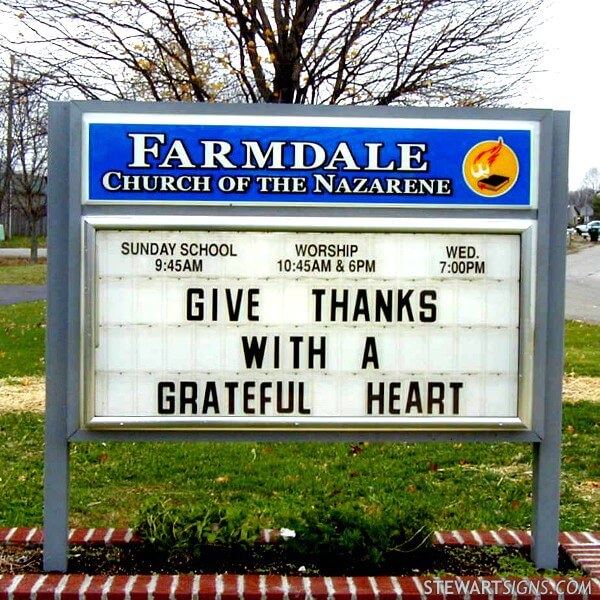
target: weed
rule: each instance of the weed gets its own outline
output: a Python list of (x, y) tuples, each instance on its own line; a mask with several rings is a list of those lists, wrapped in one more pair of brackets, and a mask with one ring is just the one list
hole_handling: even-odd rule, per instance
[(162, 553), (169, 557), (180, 556), (187, 560), (199, 560), (207, 546), (238, 554), (246, 552), (259, 537), (260, 529), (257, 524), (244, 517), (238, 507), (234, 505), (197, 504), (178, 506), (168, 501), (151, 501), (140, 513), (137, 520), (136, 528), (143, 538), (146, 549), (153, 553)]

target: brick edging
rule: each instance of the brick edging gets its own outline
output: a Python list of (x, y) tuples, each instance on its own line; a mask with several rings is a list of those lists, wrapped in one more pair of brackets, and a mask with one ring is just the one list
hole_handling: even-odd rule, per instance
[[(463, 598), (510, 599), (529, 598), (600, 599), (600, 532), (562, 532), (559, 543), (572, 559), (588, 576), (575, 578), (555, 577), (513, 578), (485, 577), (305, 577), (299, 576), (212, 574), (206, 575), (107, 575), (52, 574), (0, 575), (0, 600), (177, 600), (218, 598), (224, 600), (239, 598), (258, 599), (358, 599), (367, 598), (392, 599), (454, 599)], [(435, 545), (472, 546), (502, 545), (527, 547), (531, 545), (531, 532), (512, 530), (486, 531), (435, 531), (433, 540)], [(74, 545), (119, 545), (142, 542), (131, 529), (106, 528), (102, 529), (75, 529), (69, 531), (69, 542)], [(38, 546), (43, 543), (43, 532), (38, 528), (0, 528), (0, 544)], [(280, 532), (266, 529), (261, 536), (263, 542), (275, 541)]]
[(361, 599), (365, 598), (418, 600), (433, 599), (484, 598), (511, 599), (528, 598), (600, 599), (600, 580), (587, 578), (551, 578), (445, 577), (441, 578), (407, 577), (314, 577), (267, 575), (148, 575), (128, 576), (37, 574), (11, 576), (0, 576), (0, 600), (84, 600), (195, 600), (244, 598), (249, 600), (268, 599)]
[[(531, 546), (531, 532), (523, 530), (510, 530), (504, 529), (495, 531), (479, 530), (468, 530), (434, 531), (433, 536), (433, 544), (438, 545), (475, 546), (487, 546), (492, 545), (526, 547)], [(87, 529), (69, 529), (69, 543), (75, 545), (118, 545), (142, 542), (141, 538), (131, 529), (123, 528), (91, 528)], [(5, 544), (36, 546), (43, 544), (43, 531), (39, 528), (9, 527), (0, 527), (0, 545)], [(600, 545), (600, 531), (590, 532), (560, 532), (559, 537), (559, 543), (564, 547), (583, 545)], [(276, 541), (279, 536), (279, 530), (264, 529), (260, 541), (267, 543)]]

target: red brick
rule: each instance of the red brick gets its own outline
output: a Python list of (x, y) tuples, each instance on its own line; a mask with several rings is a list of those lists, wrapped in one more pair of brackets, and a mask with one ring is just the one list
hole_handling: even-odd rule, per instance
[(287, 576), (288, 590), (288, 596), (291, 600), (300, 599), (304, 600), (306, 596), (303, 578), (299, 576)]
[[(492, 533), (488, 531), (479, 531), (477, 532), (481, 539), (483, 544), (487, 546), (495, 546), (499, 545), (498, 538), (497, 540)], [(497, 536), (503, 541), (504, 541), (501, 536)]]
[(240, 576), (231, 574), (224, 574), (222, 575), (218, 575), (216, 581), (217, 591), (221, 590), (221, 598), (224, 600), (236, 600), (240, 597), (239, 592), (239, 586), (244, 584), (240, 582)]
[(6, 539), (15, 528), (7, 527), (0, 527), (0, 543), (5, 543)]
[(463, 540), (464, 545), (469, 546), (478, 546), (480, 545), (478, 541), (471, 531), (463, 530), (462, 530), (458, 532), (462, 538)]
[(537, 578), (505, 578), (505, 579), (520, 600), (529, 599), (534, 599), (535, 595), (534, 591), (537, 584)]
[(531, 546), (531, 537), (526, 531), (518, 530), (512, 530), (510, 531), (502, 529), (497, 531), (497, 532), (504, 541), (505, 539), (505, 544), (511, 546)]
[(43, 577), (43, 575), (37, 574), (26, 574), (18, 583), (16, 587), (13, 590), (13, 598), (16, 600), (24, 599), (23, 600), (31, 598), (31, 590), (36, 583)]
[(130, 596), (131, 600), (145, 600), (149, 597), (148, 591), (148, 587), (153, 581), (153, 576), (147, 575), (139, 575), (136, 579), (130, 592)]
[(54, 600), (55, 592), (58, 587), (60, 583), (64, 579), (69, 580), (67, 575), (53, 573), (48, 575), (42, 584), (37, 590), (36, 595), (37, 600)]
[(448, 532), (445, 532), (444, 536), (445, 544), (448, 545), (463, 545), (464, 541), (462, 534), (464, 532), (458, 531), (452, 531)]
[(171, 591), (173, 587), (176, 582), (176, 575), (161, 575), (157, 578), (153, 593), (153, 597), (158, 600), (168, 600), (170, 596)]
[(397, 579), (399, 584), (402, 591), (402, 600), (411, 600), (416, 599), (421, 600), (421, 592), (415, 581), (416, 578), (408, 577), (398, 577)]
[(90, 535), (84, 543), (95, 546), (100, 546), (105, 544), (105, 538), (108, 532), (108, 529), (93, 529), (91, 536)]
[(287, 591), (287, 585), (284, 585), (284, 581), (282, 576), (278, 575), (266, 575), (265, 578), (266, 598), (269, 600), (281, 600), (286, 597)]
[(434, 542), (437, 545), (455, 545), (459, 543), (457, 539), (451, 531), (440, 531), (436, 532), (435, 531)]
[[(421, 593), (426, 594), (427, 600), (443, 600), (444, 598), (443, 592), (445, 580), (444, 578), (407, 578), (401, 578), (401, 583), (403, 591), (402, 598), (405, 597), (404, 592), (405, 588), (409, 594), (419, 593), (419, 598), (422, 597)], [(407, 586), (409, 586), (409, 581), (413, 588)], [(415, 597), (411, 595), (410, 598)]]
[(214, 598), (217, 592), (217, 576), (209, 574), (207, 575), (202, 575), (200, 579), (199, 590), (199, 598)]
[(378, 597), (383, 600), (390, 600), (399, 597), (399, 592), (400, 586), (399, 579), (395, 577), (379, 576), (375, 578), (377, 588), (379, 595)]
[(108, 581), (109, 581), (109, 577), (105, 575), (96, 575), (91, 578), (90, 584), (85, 593), (86, 600), (101, 600), (103, 592)]
[(568, 536), (566, 533), (561, 535), (561, 540), (564, 535), (567, 543), (572, 543), (589, 544), (593, 542), (589, 537), (582, 532), (568, 532)]
[(116, 575), (113, 579), (110, 589), (107, 595), (107, 600), (121, 600), (125, 595), (125, 590), (127, 585), (131, 578), (130, 576), (126, 575)]
[(33, 531), (32, 528), (19, 527), (15, 529), (10, 537), (7, 541), (5, 537), (5, 543), (19, 545), (24, 545), (27, 543), (27, 539)]
[[(79, 596), (79, 591), (86, 580), (87, 576), (83, 574), (73, 574), (68, 576), (67, 582), (60, 596), (61, 600), (78, 600)], [(54, 596), (54, 590), (48, 589), (44, 595), (49, 600), (53, 600)]]
[(349, 577), (344, 577), (338, 576), (336, 577), (329, 577), (328, 580), (330, 583), (331, 588), (335, 591), (335, 600), (349, 600), (352, 596), (352, 589), (349, 581), (353, 581), (353, 578)]
[(327, 599), (330, 594), (324, 577), (304, 577), (304, 583), (308, 582), (310, 586), (309, 588), (313, 597), (317, 599)]
[(183, 600), (191, 598), (193, 593), (194, 587), (194, 581), (197, 576), (191, 575), (179, 575), (177, 579), (177, 584), (174, 590), (174, 598)]
[(584, 578), (557, 578), (556, 581), (559, 586), (559, 591), (563, 593), (565, 600), (582, 600), (587, 597), (590, 598), (600, 598), (600, 583), (596, 586), (595, 595), (593, 591), (588, 597), (587, 594), (588, 590), (594, 589), (588, 587), (592, 581), (592, 580)]
[[(590, 582), (591, 583), (590, 590), (588, 598), (600, 599), (600, 580), (596, 579), (595, 579)], [(591, 581), (589, 579), (586, 581)]]
[(69, 539), (69, 543), (75, 545), (81, 545), (85, 543), (86, 538), (90, 532), (90, 529), (75, 529), (70, 532)]
[(113, 531), (108, 543), (114, 545), (119, 545), (134, 544), (139, 543), (143, 540), (131, 530), (126, 528), (118, 528)]
[(260, 575), (246, 575), (244, 576), (238, 576), (242, 578), (242, 582), (238, 581), (238, 585), (241, 592), (243, 592), (243, 596), (240, 596), (246, 599), (255, 600), (261, 598), (260, 585)]

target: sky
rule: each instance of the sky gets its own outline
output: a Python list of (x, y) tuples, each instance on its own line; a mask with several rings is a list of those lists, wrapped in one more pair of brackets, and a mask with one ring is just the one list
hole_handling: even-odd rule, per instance
[(520, 106), (527, 108), (545, 108), (570, 111), (569, 190), (579, 189), (587, 171), (593, 167), (600, 169), (600, 43), (598, 33), (600, 29), (600, 0), (547, 0), (551, 3), (544, 15), (545, 21), (536, 32), (546, 52), (539, 66), (541, 72), (534, 75)]
[(544, 108), (570, 111), (569, 190), (580, 189), (587, 170), (595, 167), (600, 170), (600, 42), (598, 34), (600, 30), (600, 0), (546, 0), (548, 6), (540, 17), (543, 22), (536, 30), (539, 41), (545, 52), (539, 63), (539, 71), (531, 76), (531, 82), (525, 89), (521, 98), (512, 102), (518, 108)]

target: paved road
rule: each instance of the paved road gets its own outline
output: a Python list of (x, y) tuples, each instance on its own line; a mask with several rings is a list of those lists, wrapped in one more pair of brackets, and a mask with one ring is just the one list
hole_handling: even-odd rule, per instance
[[(600, 324), (600, 244), (591, 244), (576, 254), (567, 255), (566, 282), (566, 318)], [(0, 286), (0, 305), (44, 299), (46, 293), (45, 286)], [(0, 249), (0, 256), (28, 256), (28, 250), (12, 249)], [(45, 249), (40, 249), (40, 255), (45, 255)]]
[(578, 320), (596, 324), (600, 324), (600, 244), (591, 244), (576, 254), (567, 255), (566, 280), (566, 303), (565, 314), (568, 319)]
[(46, 286), (10, 286), (2, 285), (0, 288), (0, 305), (6, 305), (41, 300), (46, 298)]
[[(0, 286), (0, 305), (8, 305), (23, 302), (27, 302), (45, 299), (46, 295), (46, 286)], [(29, 249), (17, 248), (2, 248), (0, 251), (0, 257), (15, 258), (29, 258)], [(40, 248), (38, 252), (40, 257), (46, 257), (46, 248)]]

